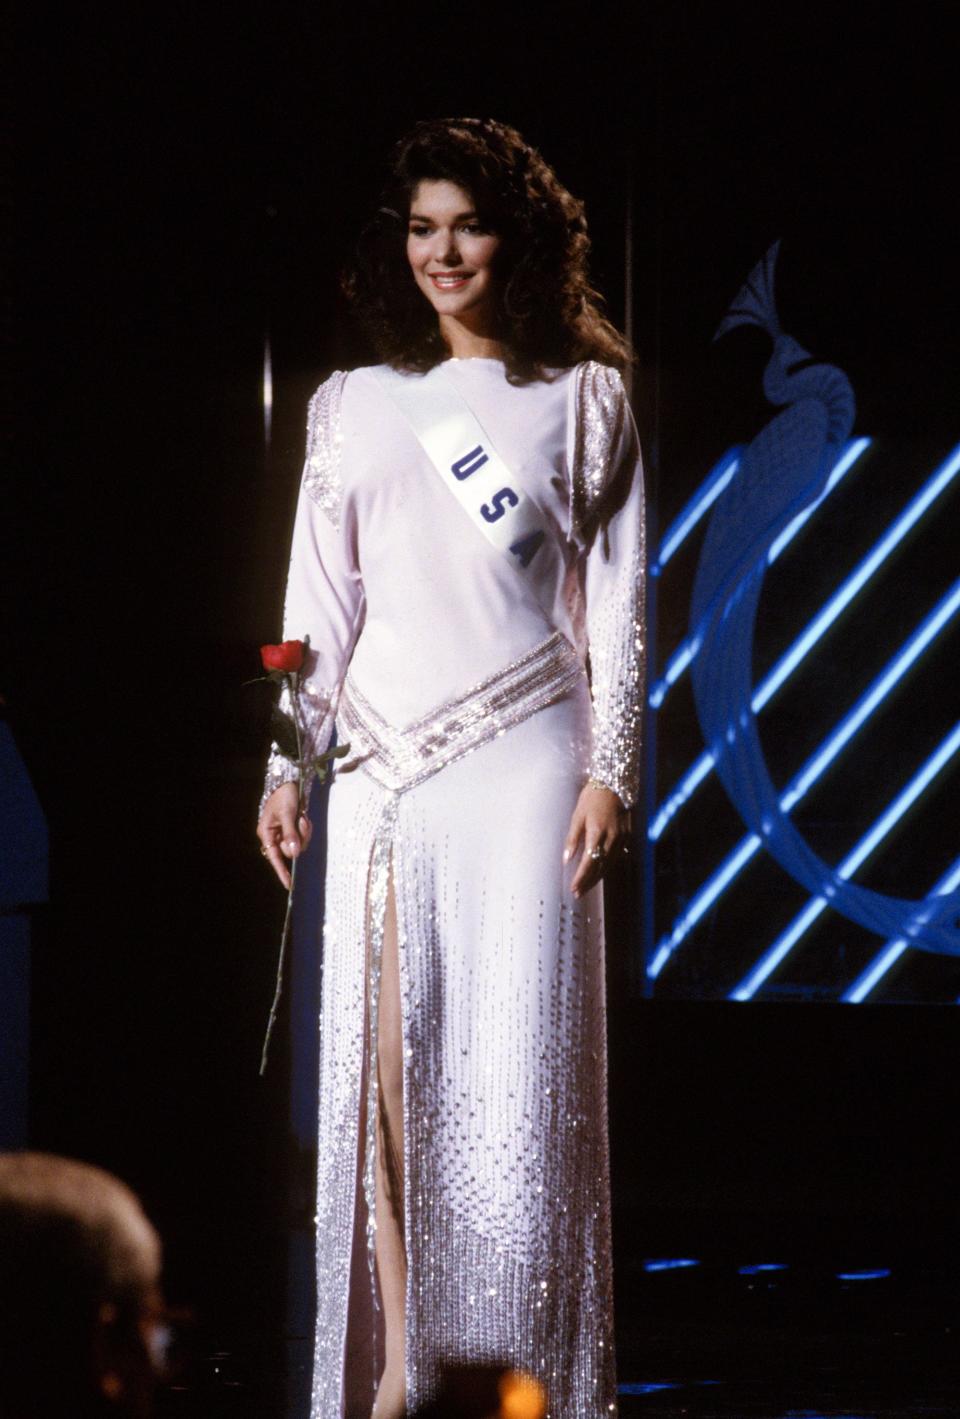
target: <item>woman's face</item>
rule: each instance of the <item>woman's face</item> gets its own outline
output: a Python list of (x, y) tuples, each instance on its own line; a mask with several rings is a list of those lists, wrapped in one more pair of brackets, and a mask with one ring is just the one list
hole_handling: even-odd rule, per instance
[(478, 330), (489, 322), (493, 311), (494, 258), (502, 239), (479, 221), (471, 196), (466, 190), (447, 180), (424, 180), (419, 183), (411, 198), (407, 240), (407, 256), (417, 284), (440, 317), (450, 317)]

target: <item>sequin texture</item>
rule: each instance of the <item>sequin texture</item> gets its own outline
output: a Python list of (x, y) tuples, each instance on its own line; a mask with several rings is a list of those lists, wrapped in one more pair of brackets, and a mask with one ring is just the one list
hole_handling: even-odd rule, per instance
[(625, 392), (618, 372), (593, 361), (578, 367), (576, 435), (571, 481), (571, 524), (573, 535), (613, 568), (600, 587), (590, 587), (590, 561), (585, 565), (585, 601), (594, 711), (593, 747), (589, 767), (590, 777), (612, 788), (628, 806), (636, 800), (639, 784), (645, 664), (645, 525), (641, 510), (631, 546), (621, 549), (610, 544), (617, 534), (610, 524), (642, 475), (638, 459), (623, 459), (622, 443), (632, 435)]
[(392, 790), (413, 788), (425, 779), (566, 694), (583, 674), (582, 664), (571, 646), (559, 632), (540, 646), (453, 701), (440, 706), (415, 723), (399, 729), (388, 724), (347, 677), (340, 706), (338, 724), (341, 740), (351, 744), (351, 753), (340, 769), (341, 774), (361, 765), (381, 785)]
[(580, 536), (596, 521), (605, 494), (609, 491), (613, 453), (621, 436), (627, 404), (621, 378), (616, 370), (595, 361), (587, 361), (577, 368), (575, 391), (576, 413), (576, 430), (571, 479), (571, 525)]
[(338, 526), (343, 493), (341, 477), (341, 457), (342, 433), (340, 423), (340, 411), (343, 385), (348, 372), (335, 371), (318, 389), (311, 399), (308, 410), (306, 463), (303, 479), (304, 488), (334, 526)]

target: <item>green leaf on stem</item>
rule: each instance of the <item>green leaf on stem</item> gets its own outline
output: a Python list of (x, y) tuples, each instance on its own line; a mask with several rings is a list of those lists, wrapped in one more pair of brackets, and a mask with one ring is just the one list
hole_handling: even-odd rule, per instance
[(322, 784), (326, 782), (332, 762), (336, 759), (342, 758), (350, 751), (350, 744), (346, 743), (338, 746), (313, 760), (318, 781)]
[(299, 755), (296, 731), (292, 718), (274, 705), (271, 710), (270, 721), (271, 734), (281, 754), (294, 762), (298, 762)]

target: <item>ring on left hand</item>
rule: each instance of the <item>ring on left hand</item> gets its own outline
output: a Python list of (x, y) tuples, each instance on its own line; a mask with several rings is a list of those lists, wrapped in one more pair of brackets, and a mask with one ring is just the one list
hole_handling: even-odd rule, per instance
[(589, 855), (592, 860), (598, 861), (603, 860), (606, 854), (602, 846), (598, 845), (592, 849)]

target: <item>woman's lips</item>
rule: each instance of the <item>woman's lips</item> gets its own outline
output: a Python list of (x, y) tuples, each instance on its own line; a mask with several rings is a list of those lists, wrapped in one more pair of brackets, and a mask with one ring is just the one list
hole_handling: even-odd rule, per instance
[(437, 289), (443, 291), (449, 291), (461, 289), (472, 277), (473, 272), (460, 275), (449, 275), (433, 273), (429, 273), (430, 278)]

